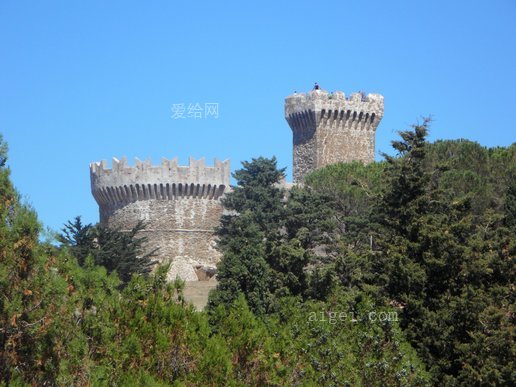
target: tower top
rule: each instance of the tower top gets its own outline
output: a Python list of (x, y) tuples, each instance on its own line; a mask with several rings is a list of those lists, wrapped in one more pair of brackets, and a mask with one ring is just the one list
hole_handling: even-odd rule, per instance
[(307, 173), (323, 166), (339, 162), (361, 161), (365, 163), (374, 161), (375, 131), (384, 113), (384, 97), (379, 94), (352, 93), (348, 97), (341, 91), (330, 93), (322, 89), (316, 84), (313, 90), (306, 93), (295, 93), (285, 98), (285, 117), (293, 133), (293, 151), (294, 182), (302, 182)]
[(174, 200), (180, 198), (199, 198), (218, 199), (230, 185), (230, 160), (221, 161), (215, 158), (214, 166), (206, 166), (204, 158), (197, 160), (191, 157), (188, 166), (179, 166), (177, 157), (170, 160), (163, 157), (161, 165), (153, 166), (150, 160), (143, 162), (136, 158), (136, 166), (127, 166), (127, 160), (124, 156), (121, 160), (113, 158), (111, 170), (106, 161), (90, 163), (90, 173), (92, 194), (99, 205), (120, 205), (139, 200)]
[(325, 90), (315, 88), (307, 93), (295, 93), (286, 97), (285, 102), (285, 117), (288, 121), (290, 116), (296, 113), (300, 113), (306, 111), (321, 112), (323, 109), (325, 112), (334, 111), (348, 111), (373, 115), (379, 120), (383, 117), (384, 109), (384, 97), (379, 94), (366, 94), (362, 92), (353, 93), (346, 97), (344, 93), (340, 91), (329, 93)]
[(113, 156), (112, 163), (112, 168), (109, 170), (107, 160), (90, 163), (90, 173), (92, 185), (156, 184), (164, 183), (201, 184), (224, 185), (229, 187), (230, 181), (230, 164), (229, 160), (221, 161), (215, 158), (213, 166), (206, 166), (204, 157), (198, 160), (190, 156), (188, 166), (179, 166), (177, 157), (172, 159), (162, 158), (161, 165), (152, 165), (151, 160), (142, 161), (135, 157), (135, 166), (129, 166), (125, 157), (123, 157), (119, 160)]

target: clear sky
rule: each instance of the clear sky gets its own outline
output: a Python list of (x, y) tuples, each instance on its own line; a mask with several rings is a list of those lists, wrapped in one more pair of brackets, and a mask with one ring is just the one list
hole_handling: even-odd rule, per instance
[[(15, 185), (37, 211), (44, 225), (57, 229), (78, 214), (89, 222), (98, 222), (98, 209), (90, 193), (89, 162), (114, 157), (149, 159), (158, 164), (162, 157), (179, 157), (180, 164), (187, 165), (189, 156), (206, 157), (209, 166), (214, 157), (231, 160), (233, 170), (252, 157), (277, 155), (280, 166), (287, 166), (290, 180), (292, 163), (292, 134), (283, 116), (284, 97), (293, 92), (310, 91), (315, 81), (328, 91), (380, 93), (385, 96), (385, 115), (377, 131), (377, 151), (388, 151), (397, 130), (405, 130), (421, 116), (434, 116), (430, 140), (467, 138), (488, 146), (508, 145), (516, 140), (515, 108), (516, 102), (516, 0), (464, 1), (222, 1), (0, 1), (0, 130), (10, 147), (9, 163)], [(189, 104), (202, 106), (206, 103), (218, 103), (219, 117), (173, 119), (172, 105), (184, 104), (186, 116)]]

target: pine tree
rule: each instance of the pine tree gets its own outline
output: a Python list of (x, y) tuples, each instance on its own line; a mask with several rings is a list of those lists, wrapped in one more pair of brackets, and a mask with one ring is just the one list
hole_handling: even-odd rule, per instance
[(59, 273), (57, 267), (59, 259), (53, 246), (41, 244), (38, 239), (41, 228), (34, 210), (22, 203), (10, 180), (10, 170), (6, 167), (7, 155), (7, 146), (0, 138), (0, 320), (0, 384), (5, 385), (26, 383), (35, 385), (50, 384), (57, 384), (59, 372), (59, 364), (63, 357), (63, 348), (67, 342), (67, 335), (63, 335), (63, 331), (70, 331), (71, 327), (67, 323), (67, 317), (73, 316), (66, 301), (68, 283)]
[[(487, 190), (468, 192), (463, 187), (470, 175), (459, 172), (469, 167), (451, 167), (427, 158), (428, 147), (425, 142), (428, 120), (421, 125), (416, 125), (413, 131), (400, 133), (403, 140), (392, 143), (399, 157), (387, 157), (387, 186), (375, 208), (373, 220), (382, 226), (382, 232), (370, 257), (374, 283), (385, 297), (385, 301), (399, 306), (403, 309), (401, 327), (427, 365), (436, 383), (456, 383), (458, 379), (481, 384), (486, 382), (485, 375), (499, 375), (497, 381), (507, 380), (508, 359), (496, 364), (484, 364), (476, 373), (470, 371), (475, 367), (479, 367), (480, 361), (466, 355), (465, 348), (472, 348), (474, 342), (487, 342), (488, 338), (481, 333), (484, 329), (481, 316), (494, 307), (510, 313), (507, 304), (496, 302), (493, 294), (507, 294), (514, 272), (510, 259), (499, 259), (501, 252), (506, 251), (507, 235), (501, 228), (503, 216), (496, 212), (499, 206), (496, 201), (484, 200)], [(479, 148), (464, 142), (464, 149), (456, 151), (466, 160), (472, 160), (467, 150), (480, 152)], [(496, 334), (507, 339), (506, 323), (499, 323)], [(506, 267), (495, 276), (492, 269)], [(487, 179), (486, 175), (479, 171), (479, 179)], [(496, 352), (504, 348), (498, 340)], [(457, 181), (446, 180), (453, 175)]]
[(93, 258), (94, 263), (105, 267), (109, 273), (116, 271), (124, 283), (128, 282), (133, 274), (148, 275), (157, 261), (151, 260), (157, 249), (147, 252), (143, 251), (148, 239), (138, 235), (145, 227), (144, 222), (139, 222), (128, 232), (123, 232), (117, 229), (113, 229), (100, 225), (83, 225), (80, 217), (76, 217), (73, 221), (69, 221), (63, 229), (59, 239), (63, 245), (69, 247), (71, 252), (77, 259), (80, 265), (84, 265), (86, 259), (90, 254)]
[[(323, 297), (329, 292), (332, 282), (312, 280), (320, 277), (320, 271), (325, 269), (328, 259), (328, 246), (335, 242), (334, 230), (335, 224), (332, 206), (328, 197), (308, 188), (292, 188), (289, 193), (279, 184), (284, 175), (284, 170), (277, 168), (276, 159), (257, 158), (243, 164), (243, 168), (233, 173), (238, 183), (222, 202), (229, 214), (223, 215), (218, 233), (219, 239), (218, 245), (224, 255), (218, 267), (218, 288), (211, 297), (210, 308), (220, 303), (229, 304), (237, 298), (241, 292), (245, 295), (249, 306), (254, 312), (260, 315), (274, 309), (277, 298), (292, 295)], [(311, 281), (319, 291), (312, 291)]]
[(218, 304), (230, 305), (240, 294), (244, 294), (251, 309), (259, 315), (266, 313), (271, 305), (273, 274), (267, 259), (271, 243), (278, 239), (284, 212), (282, 201), (285, 195), (285, 191), (277, 186), (280, 181), (284, 176), (284, 170), (278, 170), (276, 158), (268, 159), (261, 157), (250, 162), (244, 161), (242, 169), (235, 172), (232, 176), (237, 180), (237, 185), (223, 200), (223, 206), (230, 212), (222, 216), (221, 225), (217, 231), (219, 239), (218, 246), (224, 256), (218, 266), (218, 271), (217, 275), (218, 283), (217, 289), (210, 295), (209, 306), (213, 310)]
[(223, 257), (218, 266), (217, 276), (218, 284), (216, 289), (209, 296), (209, 308), (213, 309), (218, 305), (231, 305), (241, 294), (245, 295), (250, 308), (258, 315), (263, 315), (269, 310), (271, 303), (270, 283), (271, 279), (270, 269), (265, 259), (265, 252), (264, 233), (254, 221), (254, 217), (250, 210), (246, 210), (237, 216), (231, 217), (223, 217), (221, 229), (218, 234), (223, 236), (224, 244), (222, 245)]

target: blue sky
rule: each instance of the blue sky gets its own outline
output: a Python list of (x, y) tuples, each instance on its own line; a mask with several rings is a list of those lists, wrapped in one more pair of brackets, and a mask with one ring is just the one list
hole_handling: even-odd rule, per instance
[[(283, 116), (283, 98), (294, 91), (309, 91), (316, 81), (328, 91), (342, 90), (347, 94), (361, 90), (385, 95), (385, 116), (377, 131), (377, 151), (388, 151), (397, 130), (404, 130), (422, 116), (434, 116), (430, 140), (467, 138), (488, 146), (506, 146), (516, 140), (516, 124), (512, 118), (516, 105), (516, 2), (512, 0), (470, 1), (237, 1), (146, 1), (1, 1), (0, 6), (0, 130), (10, 147), (10, 164), (13, 181), (28, 203), (34, 206), (44, 224), (56, 230), (77, 214), (89, 222), (98, 221), (98, 208), (90, 193), (89, 162), (117, 156), (148, 158), (159, 164), (161, 158), (178, 156), (181, 164), (188, 164), (188, 156), (205, 157), (210, 166), (214, 157), (231, 160), (233, 170), (252, 157), (277, 155), (280, 166), (292, 167), (292, 134)], [(219, 117), (174, 119), (170, 116), (172, 104), (219, 103)]]

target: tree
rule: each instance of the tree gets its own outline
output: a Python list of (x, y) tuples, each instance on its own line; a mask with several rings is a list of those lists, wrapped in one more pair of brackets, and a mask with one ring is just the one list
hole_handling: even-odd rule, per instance
[(330, 165), (315, 171), (308, 175), (305, 181), (309, 188), (325, 197), (326, 206), (332, 208), (332, 215), (326, 217), (333, 220), (333, 231), (327, 233), (334, 239), (331, 245), (326, 244), (328, 251), (326, 261), (320, 272), (313, 276), (311, 288), (318, 294), (327, 294), (321, 287), (328, 289), (335, 285), (343, 286), (348, 289), (356, 287), (363, 288), (366, 282), (366, 278), (371, 276), (370, 260), (368, 258), (380, 232), (378, 225), (373, 222), (374, 206), (380, 197), (385, 185), (384, 173), (387, 163), (372, 163), (365, 165), (359, 162), (352, 162)]
[(284, 170), (278, 170), (276, 158), (268, 159), (261, 157), (250, 162), (244, 161), (242, 169), (235, 172), (233, 176), (237, 181), (237, 186), (222, 201), (224, 208), (230, 212), (222, 216), (221, 225), (216, 232), (219, 238), (218, 246), (224, 256), (218, 266), (218, 271), (217, 275), (218, 283), (217, 289), (210, 295), (209, 306), (212, 311), (219, 304), (230, 305), (240, 294), (244, 294), (251, 309), (259, 315), (266, 313), (271, 305), (272, 283), (272, 271), (267, 260), (268, 252), (272, 243), (279, 238), (279, 230), (283, 221), (284, 207), (282, 201), (285, 195), (284, 189), (278, 187), (278, 183), (284, 176)]
[[(508, 371), (513, 361), (509, 356), (499, 353), (505, 351), (502, 341), (510, 337), (507, 321), (493, 316), (511, 315), (509, 300), (514, 276), (514, 262), (510, 258), (511, 245), (508, 231), (504, 230), (503, 211), (504, 191), (510, 199), (510, 190), (502, 189), (497, 201), (487, 197), (493, 185), (482, 187), (489, 182), (490, 173), (481, 171), (490, 165), (489, 152), (467, 142), (458, 145), (450, 142), (448, 149), (465, 161), (430, 159), (428, 154), (437, 154), (426, 142), (429, 121), (425, 120), (423, 124), (414, 126), (414, 130), (400, 133), (402, 140), (393, 142), (399, 157), (387, 157), (386, 175), (387, 183), (373, 211), (372, 222), (382, 227), (370, 257), (372, 276), (366, 277), (379, 289), (378, 298), (402, 308), (401, 325), (410, 341), (427, 364), (435, 383), (451, 384), (458, 381), (483, 384), (489, 374), (502, 384), (509, 380)], [(487, 342), (495, 352), (488, 356), (496, 358), (498, 362), (483, 362), (465, 351)], [(487, 336), (485, 329), (488, 324), (494, 329)], [(444, 144), (438, 144), (439, 153), (447, 148)], [(483, 165), (474, 164), (476, 159), (485, 160)], [(493, 343), (491, 335), (497, 338)]]
[(7, 144), (3, 139), (3, 137), (0, 133), (0, 168), (1, 168), (5, 167), (6, 161), (7, 163), (8, 148)]
[(228, 305), (243, 292), (250, 308), (259, 315), (272, 311), (275, 307), (277, 298), (291, 295), (324, 297), (324, 291), (328, 292), (331, 282), (321, 287), (320, 281), (315, 285), (319, 291), (310, 291), (312, 279), (317, 278), (327, 256), (327, 247), (335, 241), (332, 235), (334, 228), (333, 210), (328, 197), (310, 189), (293, 188), (288, 192), (279, 184), (284, 175), (284, 169), (278, 169), (276, 159), (257, 158), (249, 162), (243, 162), (243, 168), (233, 173), (238, 185), (223, 199), (223, 204), (228, 213), (222, 217), (220, 227), (217, 232), (219, 239), (218, 245), (224, 256), (218, 266), (218, 287), (210, 299), (210, 309), (221, 303)]
[[(223, 199), (222, 204), (228, 210), (238, 214), (250, 209), (254, 221), (265, 234), (265, 238), (270, 238), (277, 232), (278, 224), (282, 223), (283, 213), (283, 200), (285, 196), (285, 190), (279, 184), (285, 176), (285, 168), (279, 170), (277, 166), (277, 161), (275, 157), (269, 159), (260, 157), (249, 162), (247, 161), (242, 161), (242, 168), (234, 172), (233, 176), (237, 183), (232, 192)], [(226, 241), (223, 227), (218, 231), (222, 247)], [(223, 219), (229, 220), (239, 215), (225, 215)]]
[(83, 225), (80, 217), (76, 217), (73, 221), (69, 221), (63, 229), (59, 239), (63, 245), (69, 247), (72, 253), (77, 259), (80, 265), (83, 266), (87, 257), (91, 254), (95, 264), (104, 266), (109, 273), (116, 271), (124, 284), (128, 282), (133, 274), (139, 274), (146, 275), (150, 273), (156, 261), (150, 259), (156, 254), (157, 248), (145, 254), (144, 249), (147, 239), (138, 235), (144, 229), (144, 225), (141, 221), (128, 232), (123, 232), (117, 229), (113, 229), (100, 225), (93, 226), (92, 224)]
[(38, 239), (41, 227), (33, 210), (21, 202), (19, 197), (10, 180), (10, 170), (6, 167), (7, 155), (7, 146), (0, 137), (0, 312), (0, 384), (5, 385), (26, 383), (31, 384), (40, 384), (44, 381), (50, 384), (56, 384), (58, 372), (57, 367), (62, 356), (56, 348), (56, 344), (65, 342), (60, 329), (64, 325), (59, 318), (60, 313), (66, 313), (66, 282), (56, 271), (55, 264), (58, 259), (52, 247), (41, 244)]
[(335, 245), (338, 240), (335, 201), (327, 194), (318, 192), (307, 185), (306, 187), (294, 187), (289, 191), (285, 205), (285, 221), (282, 231), (282, 237), (272, 250), (270, 264), (277, 274), (278, 282), (283, 287), (283, 291), (276, 293), (280, 295), (300, 295), (306, 298), (324, 299), (332, 290), (333, 283), (330, 272), (333, 268), (333, 263), (335, 256)]
[(267, 313), (272, 303), (270, 287), (271, 274), (270, 269), (265, 259), (265, 252), (264, 233), (255, 222), (251, 210), (246, 210), (237, 216), (231, 217), (223, 217), (219, 233), (223, 236), (223, 243), (222, 247), (223, 257), (218, 266), (217, 276), (218, 284), (216, 289), (209, 296), (209, 308), (213, 309), (218, 305), (231, 305), (240, 295), (244, 294), (250, 307), (258, 316)]

